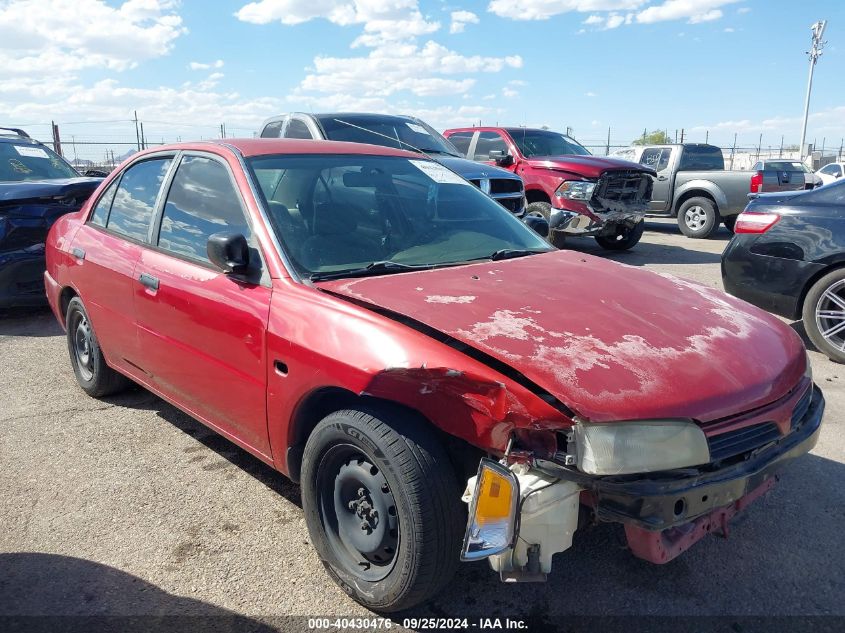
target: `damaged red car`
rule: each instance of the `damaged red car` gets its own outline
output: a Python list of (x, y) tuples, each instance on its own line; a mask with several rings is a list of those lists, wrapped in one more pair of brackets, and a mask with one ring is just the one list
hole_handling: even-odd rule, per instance
[(108, 178), (80, 211), (60, 218), (48, 236), (46, 281), (49, 303), (66, 330), (70, 362), (80, 387), (95, 398), (116, 392), (134, 380), (301, 484), (303, 507), (312, 541), (332, 578), (355, 599), (377, 611), (396, 611), (428, 599), (446, 585), (460, 560), (487, 559), (505, 581), (543, 580), (551, 570), (552, 555), (570, 548), (574, 531), (595, 521), (623, 524), (633, 554), (660, 564), (669, 561), (711, 531), (725, 529), (731, 517), (771, 487), (784, 465), (812, 449), (818, 437), (824, 406), (800, 338), (776, 318), (714, 289), (573, 252), (557, 251), (466, 180), (426, 157), (388, 148), (328, 141), (229, 140), (162, 147), (136, 155)]

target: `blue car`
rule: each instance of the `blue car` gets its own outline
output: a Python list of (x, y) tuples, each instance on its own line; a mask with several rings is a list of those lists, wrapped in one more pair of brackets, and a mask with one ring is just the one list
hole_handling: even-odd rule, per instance
[(65, 160), (49, 148), (29, 137), (27, 133), (20, 129), (0, 127), (0, 308), (33, 306), (46, 303), (43, 279), (45, 267), (45, 239), (50, 228), (59, 216), (79, 210), (102, 181), (102, 177), (83, 177)]

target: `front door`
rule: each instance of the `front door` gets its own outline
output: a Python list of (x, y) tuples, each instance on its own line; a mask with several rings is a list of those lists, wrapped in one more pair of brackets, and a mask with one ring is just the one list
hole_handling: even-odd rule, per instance
[(644, 150), (640, 159), (640, 163), (655, 170), (657, 174), (653, 184), (652, 198), (649, 207), (650, 211), (659, 212), (669, 211), (672, 180), (672, 159), (673, 149), (668, 147), (648, 148)]
[[(153, 247), (143, 250), (135, 272), (135, 303), (143, 369), (156, 387), (192, 414), (253, 451), (269, 457), (266, 412), (266, 333), (271, 295), (269, 280), (261, 272), (262, 260), (244, 211), (245, 207), (235, 185), (228, 165), (220, 158), (210, 155), (188, 153), (181, 158), (162, 207), (157, 233), (152, 240)], [(206, 249), (208, 237), (217, 232), (241, 232), (252, 246), (252, 262), (257, 273), (248, 279), (226, 275), (209, 262)]]

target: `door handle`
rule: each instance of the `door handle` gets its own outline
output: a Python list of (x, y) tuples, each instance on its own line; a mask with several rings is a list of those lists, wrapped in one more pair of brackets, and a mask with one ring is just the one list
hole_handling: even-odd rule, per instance
[(159, 279), (146, 273), (142, 273), (139, 277), (139, 282), (146, 287), (152, 290), (159, 290)]
[(665, 176), (660, 176), (656, 179), (659, 181), (665, 181), (669, 179)]
[(75, 247), (71, 249), (71, 251), (72, 255), (76, 258), (80, 260), (84, 260), (86, 255), (85, 251), (81, 248), (77, 247)]

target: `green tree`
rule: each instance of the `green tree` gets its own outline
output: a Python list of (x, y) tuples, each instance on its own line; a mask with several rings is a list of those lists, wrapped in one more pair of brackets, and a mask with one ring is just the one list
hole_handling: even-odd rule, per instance
[(638, 145), (670, 144), (674, 142), (664, 130), (654, 130), (654, 131), (639, 137), (633, 140), (631, 144)]

